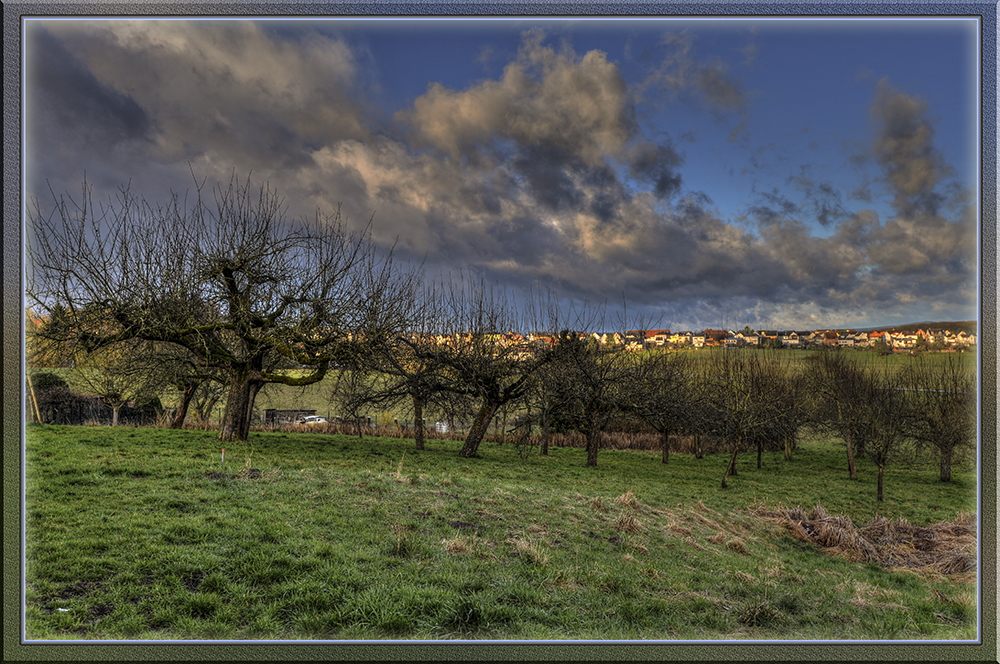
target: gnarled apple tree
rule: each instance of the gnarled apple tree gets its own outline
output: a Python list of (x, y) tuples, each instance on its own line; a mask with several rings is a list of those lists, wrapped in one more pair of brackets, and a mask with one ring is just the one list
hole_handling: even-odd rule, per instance
[(345, 227), (339, 209), (333, 216), (317, 213), (313, 220), (288, 220), (285, 202), (266, 184), (258, 186), (234, 176), (228, 184), (215, 186), (210, 197), (203, 195), (204, 184), (198, 185), (192, 205), (175, 195), (166, 205), (153, 205), (124, 187), (106, 205), (95, 207), (87, 184), (79, 201), (55, 196), (51, 213), (43, 214), (37, 201), (28, 215), (28, 295), (34, 311), (45, 319), (40, 335), (90, 352), (133, 340), (169, 343), (189, 350), (206, 369), (215, 368), (228, 378), (228, 392), (220, 439), (246, 439), (256, 393), (267, 383), (305, 385), (320, 381), (332, 366), (347, 365), (405, 327), (405, 301), (412, 293), (416, 274), (399, 270), (389, 253), (378, 252), (368, 233), (354, 234)]

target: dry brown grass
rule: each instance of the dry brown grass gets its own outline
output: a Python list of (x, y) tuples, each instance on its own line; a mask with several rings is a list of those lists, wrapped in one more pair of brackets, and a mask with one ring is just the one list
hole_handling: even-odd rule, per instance
[(446, 552), (453, 554), (471, 554), (474, 550), (473, 544), (469, 541), (461, 537), (457, 537), (453, 539), (442, 541)]
[(637, 497), (630, 490), (616, 498), (614, 502), (624, 508), (637, 509), (639, 504)]
[(866, 526), (858, 527), (846, 515), (830, 516), (818, 505), (807, 514), (801, 508), (783, 509), (769, 509), (765, 506), (757, 505), (751, 508), (752, 513), (759, 518), (780, 524), (795, 538), (817, 545), (833, 554), (858, 562), (874, 562), (886, 568), (900, 568), (938, 573), (950, 576), (973, 573), (976, 567), (976, 528), (975, 515), (960, 513), (954, 521), (938, 523), (925, 527), (914, 526), (904, 519), (893, 522), (877, 515)]
[(516, 555), (525, 557), (533, 563), (540, 566), (544, 566), (549, 561), (549, 555), (542, 550), (538, 542), (522, 536), (507, 539), (507, 544), (511, 545)]
[(683, 537), (691, 537), (691, 531), (688, 529), (677, 525), (672, 523), (667, 526), (668, 530), (673, 533)]
[(619, 532), (626, 532), (637, 533), (642, 531), (642, 523), (633, 515), (628, 511), (623, 509), (622, 511), (612, 524), (614, 529)]
[(749, 555), (749, 551), (743, 539), (738, 537), (726, 541), (725, 548), (741, 555)]

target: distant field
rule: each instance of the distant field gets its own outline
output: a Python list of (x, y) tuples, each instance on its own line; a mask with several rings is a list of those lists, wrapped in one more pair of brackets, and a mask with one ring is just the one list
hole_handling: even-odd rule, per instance
[[(284, 409), (304, 409), (315, 410), (318, 415), (330, 418), (341, 415), (330, 401), (330, 393), (333, 377), (328, 376), (323, 381), (303, 387), (292, 387), (279, 384), (268, 385), (258, 394), (255, 405), (260, 413), (269, 408)], [(846, 355), (861, 361), (870, 361), (884, 363), (891, 367), (901, 368), (917, 360), (916, 357), (901, 353), (881, 357), (872, 351), (842, 350)], [(372, 418), (380, 423), (391, 423), (394, 417), (404, 419), (411, 416), (406, 403), (394, 410), (368, 413)], [(817, 351), (794, 349), (783, 349), (775, 353), (775, 357), (797, 363), (816, 356)], [(977, 354), (974, 350), (956, 354), (970, 370), (977, 369)], [(926, 353), (918, 356), (931, 363), (940, 363), (946, 361), (950, 354), (938, 353)], [(160, 396), (162, 404), (169, 409), (177, 404), (177, 392), (167, 391)], [(707, 349), (680, 351), (706, 362), (711, 357), (712, 351)], [(39, 369), (39, 371), (51, 371), (62, 376), (75, 388), (72, 372), (61, 369)], [(222, 416), (222, 403), (215, 410), (215, 421)], [(436, 418), (438, 414), (429, 409), (424, 415), (430, 419)], [(293, 374), (303, 373), (301, 370), (292, 370)]]
[[(885, 504), (876, 505), (872, 464), (861, 461), (858, 482), (847, 479), (842, 447), (826, 440), (805, 440), (789, 462), (780, 454), (765, 454), (761, 471), (745, 462), (727, 490), (717, 488), (728, 457), (675, 455), (665, 467), (654, 453), (602, 451), (597, 469), (585, 467), (583, 449), (554, 448), (550, 456), (521, 459), (510, 445), (484, 444), (479, 459), (461, 459), (456, 442), (429, 440), (425, 451), (413, 450), (413, 441), (314, 434), (252, 433), (249, 441), (227, 447), (224, 466), (215, 432), (131, 428), (30, 426), (26, 434), (26, 626), (28, 639), (488, 639), (771, 640), (972, 639), (977, 635), (974, 524), (977, 476), (971, 467), (956, 473), (953, 483), (938, 483), (933, 465), (888, 468)], [(875, 529), (874, 546), (859, 536)]]

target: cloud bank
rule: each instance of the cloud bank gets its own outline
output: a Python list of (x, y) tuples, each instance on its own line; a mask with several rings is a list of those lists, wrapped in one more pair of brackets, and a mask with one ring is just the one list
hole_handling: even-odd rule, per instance
[[(85, 169), (90, 181), (109, 187), (132, 177), (135, 189), (191, 188), (190, 174), (224, 181), (233, 169), (279, 188), (294, 215), (341, 208), (359, 228), (372, 218), (374, 240), (428, 266), (429, 273), (466, 268), (511, 286), (548, 285), (571, 297), (614, 302), (625, 298), (670, 320), (710, 325), (728, 311), (752, 324), (822, 325), (904, 308), (905, 302), (943, 299), (975, 307), (975, 205), (961, 189), (944, 186), (952, 171), (934, 144), (934, 126), (924, 101), (879, 80), (867, 111), (874, 130), (864, 156), (878, 167), (878, 177), (851, 194), (803, 172), (785, 184), (804, 201), (798, 204), (776, 188), (748, 203), (744, 217), (724, 219), (711, 203), (712, 193), (685, 189), (685, 157), (672, 137), (684, 138), (685, 127), (667, 127), (649, 137), (637, 119), (646, 100), (659, 95), (689, 95), (689, 102), (720, 118), (744, 113), (752, 98), (724, 62), (696, 60), (689, 35), (667, 35), (661, 42), (657, 61), (647, 76), (632, 83), (600, 49), (577, 54), (567, 43), (555, 49), (539, 29), (523, 32), (518, 50), (499, 75), (456, 90), (434, 81), (408, 106), (389, 115), (372, 105), (351, 46), (341, 38), (306, 29), (293, 34), (270, 32), (254, 22), (98, 22), (46, 23), (29, 33), (28, 84), (29, 185), (35, 195), (45, 196), (45, 181), (77, 183)], [(890, 191), (894, 215), (883, 220), (872, 210), (849, 207), (878, 186)]]

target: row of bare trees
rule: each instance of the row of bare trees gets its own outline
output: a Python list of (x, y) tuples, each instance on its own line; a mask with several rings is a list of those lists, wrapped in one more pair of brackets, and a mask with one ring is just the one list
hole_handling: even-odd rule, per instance
[[(575, 309), (542, 292), (517, 301), (479, 281), (445, 278), (431, 285), (373, 245), (368, 234), (350, 234), (338, 212), (308, 220), (289, 220), (282, 200), (271, 188), (236, 178), (209, 191), (198, 182), (191, 203), (176, 196), (165, 206), (152, 205), (125, 188), (109, 203), (95, 206), (86, 184), (80, 198), (55, 197), (51, 212), (43, 215), (37, 202), (29, 215), (27, 294), (38, 323), (30, 332), (34, 352), (71, 359), (87, 379), (90, 390), (115, 408), (155, 386), (172, 385), (182, 396), (172, 425), (181, 426), (193, 398), (222, 388), (224, 409), (219, 435), (222, 440), (246, 439), (257, 395), (267, 384), (311, 385), (327, 378), (347, 414), (407, 403), (414, 414), (416, 446), (423, 447), (423, 409), (467, 414), (472, 422), (459, 454), (474, 457), (497, 411), (516, 410), (541, 424), (543, 455), (553, 425), (586, 435), (587, 465), (596, 465), (601, 433), (621, 418), (636, 420), (662, 435), (664, 463), (669, 460), (669, 437), (680, 433), (721, 437), (732, 452), (721, 485), (738, 472), (739, 453), (754, 450), (783, 449), (790, 458), (800, 426), (809, 422), (832, 428), (846, 443), (849, 475), (856, 478), (855, 456), (869, 456), (882, 471), (905, 442), (916, 441), (940, 454), (942, 479), (948, 480), (953, 458), (975, 439), (975, 378), (953, 361), (942, 370), (919, 364), (902, 373), (849, 361), (842, 355), (821, 353), (805, 372), (791, 366), (781, 353), (725, 350), (702, 362), (685, 353), (641, 352), (596, 343), (580, 332), (609, 331), (601, 307)], [(619, 332), (646, 328), (640, 321), (618, 320)], [(530, 333), (543, 330), (551, 340), (532, 342)]]
[(947, 355), (943, 361), (933, 362), (921, 356), (901, 368), (885, 361), (868, 358), (860, 361), (853, 354), (826, 352), (812, 358), (805, 373), (806, 385), (811, 392), (812, 420), (839, 436), (845, 443), (848, 473), (852, 480), (857, 478), (855, 459), (858, 455), (870, 457), (878, 469), (878, 500), (883, 499), (884, 468), (892, 461), (926, 450), (938, 457), (940, 481), (951, 481), (953, 464), (975, 450), (978, 420), (976, 375), (956, 355)]
[[(526, 354), (522, 347), (497, 344), (496, 339), (511, 321), (507, 318), (494, 328), (481, 322), (463, 329), (476, 330), (449, 344), (430, 335), (402, 337), (373, 356), (375, 363), (352, 370), (353, 380), (366, 384), (365, 390), (353, 390), (343, 402), (357, 413), (372, 405), (391, 407), (412, 399), (416, 445), (422, 450), (422, 409), (431, 404), (437, 412), (459, 411), (475, 415), (460, 454), (473, 457), (491, 420), (499, 408), (509, 406), (523, 417), (520, 421), (541, 428), (540, 453), (546, 455), (549, 435), (554, 428), (579, 432), (586, 438), (586, 464), (596, 466), (602, 433), (615, 426), (640, 424), (660, 434), (663, 463), (668, 463), (671, 435), (692, 436), (698, 447), (702, 436), (711, 436), (731, 453), (720, 485), (725, 488), (730, 477), (737, 474), (740, 453), (755, 453), (759, 469), (764, 451), (782, 451), (789, 461), (803, 427), (824, 430), (844, 440), (847, 476), (857, 480), (856, 457), (869, 458), (878, 470), (878, 500), (883, 500), (885, 466), (923, 454), (934, 454), (940, 462), (940, 480), (950, 481), (953, 462), (975, 449), (977, 420), (976, 376), (958, 357), (914, 358), (902, 367), (869, 354), (820, 350), (804, 362), (793, 362), (788, 353), (772, 350), (729, 349), (703, 354), (658, 350), (635, 352), (620, 346), (605, 346), (580, 333), (564, 330)], [(505, 306), (476, 300), (475, 310), (503, 311)]]

